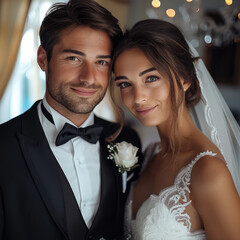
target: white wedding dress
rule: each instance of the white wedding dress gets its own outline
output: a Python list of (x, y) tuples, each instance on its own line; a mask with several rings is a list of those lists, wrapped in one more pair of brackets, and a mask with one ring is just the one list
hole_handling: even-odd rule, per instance
[[(164, 189), (157, 195), (151, 195), (142, 205), (138, 211), (134, 221), (131, 214), (132, 210), (131, 191), (130, 192), (126, 207), (125, 222), (125, 239), (148, 240), (202, 240), (207, 239), (203, 229), (193, 230), (191, 226), (190, 209), (192, 206), (190, 196), (191, 172), (194, 165), (201, 157), (207, 155), (214, 156), (214, 153), (208, 151), (199, 154), (186, 166), (180, 170), (176, 177), (173, 185)], [(196, 73), (198, 78), (201, 90), (201, 100), (197, 105), (190, 109), (193, 120), (199, 128), (220, 150), (232, 175), (237, 190), (240, 196), (240, 128), (233, 116), (212, 78), (201, 59), (199, 59), (195, 66)], [(152, 155), (160, 151), (160, 144), (149, 146), (145, 155), (146, 160), (152, 159)], [(192, 53), (195, 57), (199, 56), (196, 50), (189, 44)]]
[[(207, 155), (214, 156), (217, 154), (207, 151), (198, 154), (189, 164), (180, 170), (175, 179), (174, 185), (165, 188), (157, 195), (151, 195), (142, 205), (138, 211), (135, 219), (133, 221), (131, 213), (132, 207), (131, 193), (130, 193), (128, 202), (126, 208), (125, 221), (126, 235), (125, 239), (144, 240), (203, 240), (207, 239), (205, 232), (203, 229), (193, 231), (191, 227), (191, 218), (185, 211), (191, 204), (191, 200), (189, 196), (190, 192), (191, 176), (192, 169), (195, 163), (202, 157)], [(152, 153), (156, 153), (160, 146), (155, 144), (148, 148), (145, 156), (147, 160), (152, 158)]]

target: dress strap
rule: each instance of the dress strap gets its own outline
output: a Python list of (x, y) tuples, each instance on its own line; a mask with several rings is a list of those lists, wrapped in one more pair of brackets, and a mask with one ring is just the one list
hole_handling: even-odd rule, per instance
[(183, 191), (184, 192), (186, 191), (190, 193), (189, 184), (190, 186), (191, 178), (191, 174), (193, 166), (198, 162), (198, 160), (205, 156), (216, 156), (216, 153), (214, 153), (210, 151), (206, 151), (198, 154), (190, 163), (180, 170), (180, 171), (176, 177), (175, 181), (175, 185), (178, 190), (179, 193)]
[(192, 170), (193, 166), (197, 163), (195, 162), (198, 162), (198, 160), (205, 156), (216, 156), (217, 154), (207, 150), (207, 151), (199, 153), (187, 166), (189, 168), (190, 172), (190, 175)]

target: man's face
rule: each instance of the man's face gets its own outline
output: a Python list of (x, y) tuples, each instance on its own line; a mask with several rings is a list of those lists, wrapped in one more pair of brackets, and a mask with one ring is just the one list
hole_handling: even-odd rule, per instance
[[(65, 29), (60, 35), (60, 41), (53, 47), (52, 56), (49, 62), (47, 61), (46, 52), (41, 46), (38, 51), (38, 61), (40, 66), (46, 73), (46, 82), (47, 86), (46, 93), (46, 98), (49, 104), (57, 111), (64, 115), (75, 114), (82, 114), (87, 116), (102, 99), (104, 97), (108, 84), (110, 69), (112, 43), (107, 33), (100, 30), (95, 30), (86, 26), (78, 26)], [(44, 57), (44, 61), (40, 60)]]

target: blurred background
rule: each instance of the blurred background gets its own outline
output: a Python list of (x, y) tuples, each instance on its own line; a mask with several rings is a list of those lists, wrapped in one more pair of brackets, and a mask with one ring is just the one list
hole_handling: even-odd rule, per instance
[[(159, 18), (174, 23), (182, 30), (186, 37), (198, 51), (219, 88), (230, 109), (240, 124), (240, 0), (95, 0), (113, 13), (112, 14), (119, 19), (122, 29), (131, 28), (137, 21), (149, 18)], [(38, 33), (41, 22), (47, 10), (52, 4), (62, 0), (0, 0), (0, 51), (1, 55), (0, 60), (0, 124), (20, 114), (28, 109), (36, 100), (40, 99), (44, 96), (45, 88), (45, 77), (43, 73), (37, 65), (36, 57), (37, 49), (39, 45), (39, 38)], [(154, 128), (144, 128), (125, 111), (127, 124), (132, 126), (138, 131), (143, 142), (143, 148), (147, 143), (150, 137), (151, 141), (159, 140)], [(107, 96), (94, 112), (99, 115), (111, 120), (115, 119)]]

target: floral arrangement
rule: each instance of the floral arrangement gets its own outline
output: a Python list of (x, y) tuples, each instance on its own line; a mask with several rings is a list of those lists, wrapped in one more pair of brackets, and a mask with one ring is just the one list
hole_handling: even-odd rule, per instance
[(138, 166), (137, 161), (138, 163), (138, 157), (136, 156), (137, 154), (138, 148), (127, 142), (123, 141), (124, 142), (113, 144), (115, 143), (110, 143), (108, 146), (108, 147), (110, 154), (108, 158), (114, 161), (119, 170), (122, 174), (126, 171), (128, 171)]

